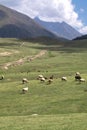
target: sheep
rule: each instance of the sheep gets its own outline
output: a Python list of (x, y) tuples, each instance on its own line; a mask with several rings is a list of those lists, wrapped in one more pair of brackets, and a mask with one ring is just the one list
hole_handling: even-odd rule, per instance
[(76, 72), (76, 75), (80, 75), (80, 73), (78, 72)]
[(43, 78), (43, 75), (38, 75), (38, 78)]
[(49, 78), (45, 77), (43, 77), (47, 80)]
[(1, 80), (5, 79), (4, 78), (4, 75), (2, 75), (0, 79)]
[(23, 85), (25, 83), (28, 83), (28, 80), (25, 78), (23, 78), (22, 81)]
[(43, 77), (41, 78), (40, 79), (41, 82), (45, 82), (45, 78)]
[(22, 88), (22, 92), (25, 93), (28, 91), (28, 87), (24, 87), (26, 88)]
[(75, 75), (75, 80), (78, 81), (82, 78), (81, 77), (80, 75)]
[(54, 75), (52, 75), (52, 77), (51, 75), (49, 79), (53, 79), (54, 77)]
[(49, 79), (48, 82), (48, 84), (51, 84), (53, 81), (53, 79)]
[(38, 78), (36, 78), (42, 82), (45, 82), (45, 77), (42, 75), (38, 75)]
[(82, 78), (78, 81), (83, 82), (85, 82), (85, 80), (86, 79)]
[(45, 76), (42, 75), (38, 75), (37, 79), (39, 80)]
[(32, 114), (32, 116), (37, 116), (39, 114)]
[(67, 77), (62, 77), (61, 80), (63, 81), (67, 81)]

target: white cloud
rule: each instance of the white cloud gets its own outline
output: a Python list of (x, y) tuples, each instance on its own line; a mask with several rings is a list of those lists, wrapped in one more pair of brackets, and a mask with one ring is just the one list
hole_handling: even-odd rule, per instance
[[(11, 7), (12, 0), (9, 0), (9, 4), (11, 8), (12, 7), (17, 10), (25, 14), (26, 14), (32, 18), (36, 17), (37, 16), (41, 19), (47, 21), (54, 21), (58, 22), (56, 21), (60, 22), (64, 21), (66, 22), (75, 28), (79, 29), (82, 33), (82, 30), (86, 30), (84, 29), (81, 30), (81, 28), (85, 28), (82, 22), (79, 18), (78, 14), (76, 13), (74, 9), (76, 7), (72, 4), (72, 0), (19, 0), (21, 1), (15, 0), (14, 3), (15, 6), (13, 6), (13, 3)], [(8, 0), (3, 0), (6, 1)]]
[(82, 21), (78, 18), (78, 14), (74, 11), (74, 5), (72, 5), (72, 0), (21, 0), (20, 4), (17, 7), (18, 10), (28, 15), (32, 18), (36, 16), (37, 16), (43, 20), (48, 21), (56, 21), (60, 22), (64, 21), (73, 26), (74, 27), (79, 28), (83, 26)]
[(83, 27), (78, 30), (83, 34), (87, 34), (87, 26), (83, 26)]

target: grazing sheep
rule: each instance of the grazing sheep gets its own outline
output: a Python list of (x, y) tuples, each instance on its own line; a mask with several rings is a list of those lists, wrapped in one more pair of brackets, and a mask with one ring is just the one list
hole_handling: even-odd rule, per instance
[(37, 79), (39, 80), (44, 77), (42, 76), (44, 75), (38, 75)]
[(43, 77), (41, 78), (40, 79), (41, 82), (45, 82), (45, 78)]
[(54, 77), (54, 75), (52, 75), (52, 77), (51, 75), (49, 79), (53, 79)]
[(32, 114), (32, 116), (37, 116), (39, 114)]
[(25, 83), (28, 83), (28, 80), (25, 78), (23, 78), (22, 81), (23, 85)]
[(63, 81), (67, 81), (67, 77), (62, 77), (61, 80)]
[(28, 87), (26, 87), (22, 89), (22, 92), (25, 93), (28, 91)]
[(82, 78), (78, 81), (82, 82), (85, 82), (85, 79)]
[(38, 78), (43, 78), (43, 75), (38, 75)]
[(76, 75), (80, 75), (80, 73), (78, 72), (76, 72)]
[(49, 78), (45, 77), (43, 77), (47, 80)]
[(3, 80), (4, 79), (4, 75), (3, 74), (0, 78), (0, 80)]
[(78, 81), (82, 78), (81, 77), (80, 75), (75, 75), (75, 80)]
[(38, 78), (36, 78), (42, 82), (45, 82), (45, 77), (42, 75), (38, 75)]
[(48, 82), (48, 84), (51, 84), (53, 81), (53, 79), (49, 79)]

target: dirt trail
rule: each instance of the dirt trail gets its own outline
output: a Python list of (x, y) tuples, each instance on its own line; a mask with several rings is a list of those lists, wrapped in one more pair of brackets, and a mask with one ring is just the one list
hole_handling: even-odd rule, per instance
[(30, 61), (40, 57), (44, 55), (46, 55), (44, 54), (48, 51), (44, 50), (43, 51), (39, 51), (41, 52), (36, 55), (28, 59), (30, 60)]
[(21, 65), (25, 62), (28, 61), (32, 62), (31, 61), (44, 55), (46, 55), (44, 54), (48, 51), (45, 50), (40, 51), (38, 54), (37, 54), (34, 56), (27, 56), (16, 61), (9, 62), (2, 65), (3, 70), (4, 69), (8, 69), (10, 66), (14, 66)]
[(6, 52), (2, 52), (1, 51), (0, 56), (8, 56), (13, 54), (14, 53), (20, 53), (17, 51), (10, 52), (4, 51)]
[(11, 52), (2, 52), (1, 54), (0, 52), (0, 56), (8, 56), (12, 54)]

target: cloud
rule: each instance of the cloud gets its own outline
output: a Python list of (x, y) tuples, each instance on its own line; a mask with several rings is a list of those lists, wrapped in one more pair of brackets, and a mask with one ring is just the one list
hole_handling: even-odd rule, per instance
[(79, 33), (80, 32), (83, 34), (87, 34), (87, 26), (83, 26), (83, 27), (79, 29)]
[(17, 5), (17, 10), (18, 10), (28, 15), (33, 18), (33, 17), (37, 16), (42, 19), (48, 21), (57, 21), (61, 22), (64, 21), (75, 27), (79, 27), (78, 28), (82, 26), (82, 21), (78, 18), (78, 14), (74, 11), (74, 5), (72, 5), (72, 0), (21, 0), (20, 4), (19, 5), (18, 7)]
[[(78, 14), (75, 11), (75, 5), (72, 4), (72, 0), (19, 0), (21, 1), (15, 0), (13, 3), (12, 0), (8, 0), (10, 2), (8, 2), (10, 7), (11, 7), (25, 14), (26, 14), (32, 18), (36, 17), (37, 16), (41, 19), (47, 21), (60, 22), (64, 21), (66, 22), (75, 28), (80, 30), (80, 32), (82, 28), (85, 28), (82, 22), (79, 18)], [(7, 1), (7, 0), (3, 0), (3, 1)]]

